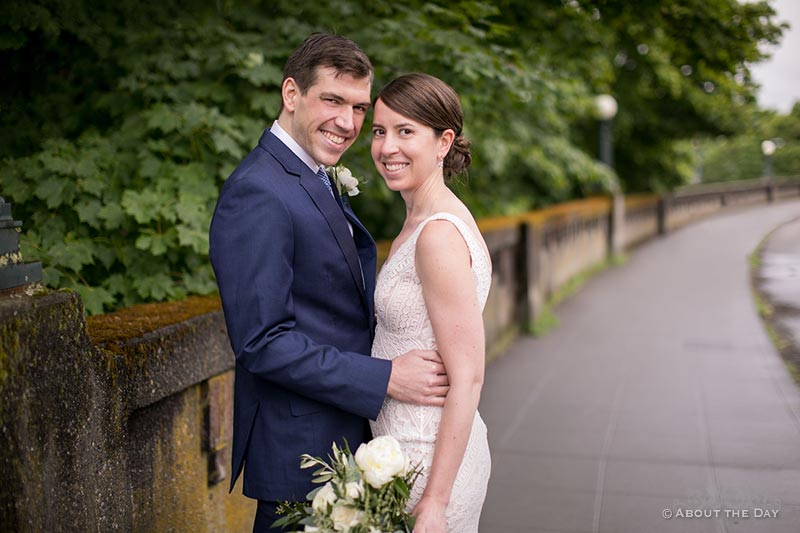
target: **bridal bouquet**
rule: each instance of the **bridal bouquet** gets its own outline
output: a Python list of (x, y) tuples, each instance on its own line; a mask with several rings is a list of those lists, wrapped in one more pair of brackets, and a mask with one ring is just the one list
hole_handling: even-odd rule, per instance
[(319, 467), (314, 473), (313, 483), (325, 483), (307, 495), (308, 502), (286, 502), (279, 505), (277, 512), (284, 516), (274, 523), (273, 527), (305, 528), (297, 531), (328, 533), (336, 532), (353, 533), (411, 533), (415, 520), (405, 511), (411, 488), (419, 473), (419, 468), (409, 468), (408, 459), (403, 453), (398, 441), (390, 436), (381, 436), (359, 446), (354, 456), (345, 441), (344, 448), (339, 448), (334, 442), (328, 462), (307, 454), (301, 455), (301, 468)]

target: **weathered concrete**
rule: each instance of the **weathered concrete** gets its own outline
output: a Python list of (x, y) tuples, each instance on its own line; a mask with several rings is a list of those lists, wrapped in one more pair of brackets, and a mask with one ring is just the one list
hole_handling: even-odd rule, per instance
[[(734, 208), (641, 246), (625, 265), (602, 273), (557, 309), (561, 325), (543, 338), (520, 337), (508, 353), (488, 366), (480, 409), (489, 429), (493, 469), (481, 532), (752, 532), (795, 533), (800, 530), (800, 391), (764, 330), (753, 303), (747, 257), (771, 229), (800, 214), (800, 201), (788, 200), (768, 206)], [(681, 518), (675, 514), (699, 509), (718, 515), (710, 518)], [(757, 509), (778, 510), (778, 518), (757, 518)], [(661, 517), (665, 509), (674, 514), (670, 521)]]
[(222, 483), (230, 457), (233, 361), (220, 312), (207, 313), (140, 335), (117, 341), (109, 340), (101, 350), (89, 340), (80, 300), (75, 293), (58, 291), (35, 297), (21, 295), (0, 298), (0, 531), (251, 531), (254, 505), (238, 492), (228, 496), (226, 483)]

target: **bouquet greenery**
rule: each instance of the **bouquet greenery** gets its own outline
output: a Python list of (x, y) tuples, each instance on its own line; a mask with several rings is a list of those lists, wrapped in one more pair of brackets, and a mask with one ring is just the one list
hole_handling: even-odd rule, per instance
[(420, 471), (418, 467), (410, 468), (408, 459), (403, 453), (398, 441), (390, 436), (381, 436), (360, 445), (354, 456), (346, 443), (342, 449), (334, 443), (327, 461), (305, 454), (301, 456), (301, 468), (320, 467), (314, 473), (313, 483), (325, 483), (307, 495), (308, 502), (285, 502), (279, 505), (277, 512), (284, 516), (274, 523), (273, 527), (296, 528), (292, 531), (328, 533), (336, 532), (353, 533), (411, 533), (415, 520), (406, 511), (411, 488)]

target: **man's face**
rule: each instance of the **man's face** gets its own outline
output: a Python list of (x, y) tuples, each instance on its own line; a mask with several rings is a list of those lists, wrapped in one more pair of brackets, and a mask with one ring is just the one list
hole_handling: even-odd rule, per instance
[(283, 99), (287, 122), (279, 121), (297, 143), (319, 164), (330, 166), (335, 165), (343, 154), (353, 143), (357, 137), (363, 124), (370, 102), (371, 83), (369, 77), (357, 79), (347, 74), (336, 77), (334, 68), (318, 67), (316, 83), (310, 87), (305, 95), (301, 94), (299, 89), (292, 78), (285, 80), (283, 86)]

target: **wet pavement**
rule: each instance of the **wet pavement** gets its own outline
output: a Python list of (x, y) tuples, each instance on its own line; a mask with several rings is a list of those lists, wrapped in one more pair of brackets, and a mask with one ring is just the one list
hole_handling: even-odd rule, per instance
[(769, 235), (764, 244), (761, 256), (761, 263), (757, 276), (757, 282), (762, 295), (772, 308), (774, 314), (770, 318), (771, 323), (789, 344), (783, 350), (785, 356), (800, 367), (800, 217), (779, 227)]
[[(543, 338), (522, 337), (488, 367), (480, 409), (489, 429), (494, 468), (481, 521), (481, 532), (621, 532), (752, 532), (797, 533), (800, 529), (800, 391), (766, 333), (752, 298), (748, 256), (769, 232), (800, 215), (800, 201), (794, 200), (771, 205), (728, 210), (648, 243), (631, 253), (628, 263), (601, 273), (555, 310), (561, 324)], [(800, 254), (800, 228), (773, 233), (764, 248), (766, 269), (773, 268), (785, 279), (794, 275), (787, 256)], [(778, 285), (773, 291), (798, 303), (798, 294)]]

